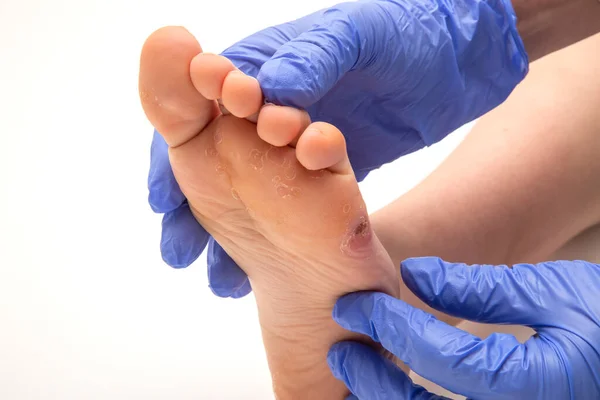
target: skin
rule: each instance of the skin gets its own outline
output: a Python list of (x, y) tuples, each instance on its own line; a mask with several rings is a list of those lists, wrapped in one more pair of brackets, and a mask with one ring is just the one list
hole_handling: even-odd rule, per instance
[[(571, 176), (589, 176), (587, 168), (596, 149), (587, 144), (596, 133), (593, 128), (597, 122), (594, 107), (580, 108), (579, 104), (589, 102), (597, 93), (587, 85), (596, 71), (598, 38), (589, 36), (600, 31), (600, 4), (594, 0), (516, 0), (512, 2), (519, 19), (518, 27), (531, 60), (539, 60), (532, 64), (530, 75), (515, 91), (507, 102), (481, 119), (470, 135), (440, 168), (414, 190), (373, 215), (372, 222), (376, 233), (397, 266), (406, 257), (437, 255), (445, 259), (473, 263), (511, 264), (518, 262), (537, 262), (545, 259), (580, 232), (599, 222), (596, 209), (595, 193), (585, 179), (573, 181)], [(309, 118), (306, 113), (286, 107), (271, 107), (285, 109), (286, 116), (280, 125), (264, 124), (259, 114), (261, 99), (249, 102), (254, 106), (232, 111), (233, 115), (255, 121), (258, 117), (258, 134), (265, 141), (276, 146), (293, 143), (297, 124), (308, 124)], [(429, 308), (419, 300), (400, 282), (403, 300), (432, 313), (448, 323), (456, 324), (461, 321), (439, 313)], [(571, 125), (573, 103), (578, 105), (574, 113), (588, 112), (578, 118), (576, 127)], [(515, 157), (515, 149), (521, 149), (536, 156)], [(556, 80), (556, 73), (561, 75), (561, 84), (547, 86)], [(569, 164), (557, 166), (556, 159), (567, 160)], [(559, 117), (562, 127), (550, 126)], [(305, 164), (306, 169), (317, 169), (319, 165)], [(579, 141), (572, 140), (575, 127)], [(577, 43), (557, 54), (556, 50)], [(558, 215), (549, 221), (544, 215)], [(580, 69), (580, 63), (586, 63), (587, 69)], [(588, 71), (584, 80), (578, 75)], [(562, 76), (564, 70), (571, 74), (567, 77)], [(505, 193), (517, 194), (508, 199)], [(489, 193), (499, 194), (491, 199)]]
[[(598, 201), (591, 205), (589, 198), (597, 193), (581, 182), (600, 172), (599, 166), (587, 161), (599, 149), (589, 145), (591, 127), (599, 125), (589, 107), (579, 107), (577, 125), (548, 122), (559, 112), (551, 106), (560, 98), (563, 106), (582, 103), (591, 96), (586, 85), (580, 85), (578, 93), (562, 94), (564, 87), (538, 91), (538, 96), (521, 94), (522, 104), (501, 107), (486, 127), (485, 118), (472, 135), (440, 169), (408, 195), (368, 219), (347, 159), (342, 134), (329, 124), (312, 124), (305, 113), (284, 107), (270, 106), (261, 110), (262, 98), (257, 82), (235, 70), (225, 59), (201, 54), (201, 48), (188, 33), (174, 28), (151, 35), (143, 50), (140, 75), (140, 95), (147, 117), (169, 142), (172, 168), (197, 218), (250, 277), (257, 300), (263, 336), (277, 396), (282, 399), (342, 399), (347, 390), (330, 375), (324, 357), (331, 344), (341, 340), (360, 339), (340, 330), (329, 318), (335, 299), (349, 291), (378, 290), (399, 296), (395, 264), (406, 257), (433, 254), (466, 262), (511, 263), (515, 260), (534, 262), (599, 220)], [(520, 31), (532, 61), (599, 31), (597, 3), (545, 1), (543, 13), (531, 5), (515, 2)], [(281, 207), (281, 193), (271, 191), (274, 177), (286, 174), (286, 166), (292, 165), (302, 185), (302, 198)], [(254, 151), (274, 155), (280, 164), (274, 163), (257, 175), (236, 156)], [(348, 243), (348, 239), (357, 240), (354, 251), (339, 254), (340, 244)], [(577, 28), (562, 36), (565, 22), (578, 20)], [(312, 171), (326, 170), (326, 178), (314, 183)], [(536, 118), (522, 106), (539, 103)], [(565, 70), (576, 75), (576, 67), (562, 59)], [(402, 295), (413, 304), (419, 304), (406, 289)], [(567, 140), (566, 132), (578, 132), (576, 141)], [(504, 131), (491, 141), (489, 131)], [(542, 220), (548, 213), (556, 213), (556, 219)], [(393, 264), (377, 238), (379, 236), (393, 260)], [(229, 109), (223, 117), (219, 104)], [(541, 86), (553, 76), (544, 76)], [(562, 113), (563, 121), (573, 115)], [(349, 203), (351, 215), (344, 210)], [(592, 55), (597, 47), (586, 50)]]
[(600, 3), (596, 0), (513, 0), (512, 3), (518, 19), (517, 27), (532, 62), (551, 53), (589, 37), (600, 32)]
[[(396, 265), (406, 257), (439, 256), (450, 261), (491, 264), (535, 263), (547, 260), (561, 247), (587, 229), (600, 223), (600, 187), (597, 183), (600, 172), (599, 108), (600, 102), (600, 34), (533, 63), (530, 74), (505, 103), (481, 119), (464, 141), (431, 175), (411, 191), (371, 216), (375, 231)], [(433, 313), (439, 318), (454, 324), (459, 321), (429, 309), (405, 288), (402, 292), (403, 300)]]
[[(367, 340), (340, 328), (331, 318), (334, 303), (342, 294), (364, 290), (377, 290), (399, 297), (399, 272), (372, 230), (368, 215), (346, 153), (345, 141), (341, 132), (329, 124), (311, 123), (306, 114), (288, 108), (272, 106), (259, 110), (263, 97), (255, 79), (245, 76), (220, 56), (202, 54), (200, 46), (193, 36), (183, 28), (169, 27), (157, 31), (148, 38), (142, 50), (140, 72), (140, 96), (145, 113), (170, 146), (169, 155), (173, 171), (195, 217), (249, 276), (256, 300), (266, 353), (273, 380), (274, 391), (278, 399), (342, 400), (348, 393), (344, 385), (333, 377), (327, 365), (326, 356), (331, 345), (341, 340)], [(286, 126), (289, 141), (274, 146), (261, 138), (273, 138), (282, 126)], [(219, 102), (241, 117), (253, 117), (258, 123), (219, 112)]]

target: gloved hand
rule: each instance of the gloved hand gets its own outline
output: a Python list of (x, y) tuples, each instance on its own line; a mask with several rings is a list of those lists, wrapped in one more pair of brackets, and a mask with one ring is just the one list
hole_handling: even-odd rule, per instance
[(151, 162), (148, 180), (149, 194), (149, 204), (155, 213), (164, 213), (162, 224), (162, 233), (160, 247), (163, 259), (166, 263), (175, 268), (185, 268), (197, 259), (208, 244), (207, 260), (209, 281), (211, 289), (217, 296), (237, 298), (242, 297), (249, 293), (251, 289), (247, 276), (196, 220), (190, 211), (189, 206), (175, 179), (169, 160), (167, 144), (159, 133), (155, 131), (151, 147)]
[[(258, 78), (267, 102), (307, 109), (313, 121), (331, 122), (346, 135), (349, 157), (358, 180), (362, 180), (370, 171), (405, 154), (435, 143), (462, 125), (482, 115), (502, 102), (528, 72), (528, 59), (516, 29), (516, 18), (509, 0), (365, 0), (341, 4), (294, 21), (258, 32), (223, 52), (241, 71)], [(170, 169), (165, 144), (160, 136), (155, 134), (149, 180), (150, 203), (156, 212), (165, 213), (161, 249), (164, 260), (173, 267), (185, 267), (192, 263), (209, 242), (209, 275), (212, 290), (219, 296), (242, 296), (251, 291), (246, 276), (213, 240), (194, 222)]]
[[(598, 296), (600, 285), (600, 265), (579, 261), (558, 261), (533, 265), (519, 264), (511, 269), (505, 266), (471, 266), (447, 263), (435, 258), (407, 259), (402, 265), (402, 276), (408, 287), (429, 306), (453, 316), (484, 323), (525, 325), (535, 329), (537, 334), (521, 345), (512, 335), (494, 334), (483, 340), (443, 323), (432, 316), (401, 301), (380, 293), (354, 293), (341, 298), (334, 308), (334, 319), (346, 329), (368, 335), (409, 365), (415, 372), (451, 391), (475, 399), (600, 399), (600, 303)], [(327, 357), (335, 376), (344, 381), (355, 395), (349, 398), (364, 400), (438, 399), (412, 383), (403, 372), (366, 346), (349, 342), (335, 344)]]

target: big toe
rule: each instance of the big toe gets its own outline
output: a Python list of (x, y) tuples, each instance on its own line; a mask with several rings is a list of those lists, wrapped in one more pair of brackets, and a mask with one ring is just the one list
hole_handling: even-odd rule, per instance
[(215, 102), (207, 99), (199, 93), (193, 84), (190, 75), (190, 66), (192, 59), (202, 51), (201, 46), (191, 33), (181, 27), (165, 27), (156, 31), (149, 36), (144, 45), (141, 54), (139, 80), (139, 90), (141, 102), (145, 113), (150, 122), (163, 136), (168, 144), (173, 147), (178, 146), (188, 141), (198, 134), (218, 113), (218, 108)]

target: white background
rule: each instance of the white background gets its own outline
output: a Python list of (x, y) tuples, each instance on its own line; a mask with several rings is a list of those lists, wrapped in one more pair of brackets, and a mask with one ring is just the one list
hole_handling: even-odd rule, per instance
[[(137, 78), (139, 55), (144, 38), (162, 25), (184, 25), (198, 37), (206, 51), (217, 52), (245, 36), (267, 26), (295, 18), (334, 2), (313, 0), (292, 1), (272, 0), (221, 2), (204, 0), (168, 1), (101, 0), (5, 1), (0, 2), (0, 231), (0, 399), (271, 399), (271, 388), (252, 296), (239, 300), (217, 299), (207, 287), (204, 255), (188, 270), (172, 270), (163, 263), (159, 254), (160, 216), (153, 214), (147, 204), (146, 178), (152, 128), (146, 121), (138, 103)], [(375, 210), (417, 183), (445, 157), (465, 134), (465, 128), (432, 149), (423, 150), (375, 173), (362, 186), (370, 210)]]

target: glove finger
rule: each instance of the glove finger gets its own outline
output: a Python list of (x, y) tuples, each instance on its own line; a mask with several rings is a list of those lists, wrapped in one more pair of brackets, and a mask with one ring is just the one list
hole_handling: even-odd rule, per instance
[(208, 246), (208, 251), (207, 258), (209, 287), (216, 296), (223, 297), (241, 298), (250, 293), (251, 289), (247, 275), (213, 238), (210, 238)]
[(551, 282), (533, 265), (523, 264), (517, 265), (512, 269), (506, 266), (476, 265), (469, 266), (461, 263), (447, 263), (438, 258), (416, 258), (405, 260), (402, 264), (401, 270), (403, 279), (408, 288), (427, 304), (433, 308), (453, 316), (484, 323), (525, 325), (534, 327), (543, 322), (549, 322), (555, 320), (557, 291), (560, 291), (560, 282)]
[(256, 78), (262, 65), (273, 56), (273, 55), (282, 45), (291, 40), (298, 35), (303, 24), (296, 22), (292, 22), (268, 28), (260, 31), (250, 36), (245, 38), (222, 52), (221, 55), (227, 57), (236, 67), (246, 74)]
[(343, 297), (336, 303), (333, 313), (334, 319), (344, 328), (370, 337), (407, 364), (413, 370), (420, 375), (455, 393), (477, 398), (512, 399), (514, 395), (539, 384), (533, 378), (541, 377), (543, 373), (534, 370), (541, 364), (533, 362), (540, 353), (534, 341), (527, 347), (519, 343), (514, 336), (494, 334), (484, 340), (442, 322), (425, 312), (415, 308), (402, 301), (381, 293), (355, 293)]
[(169, 265), (174, 268), (185, 268), (194, 262), (200, 255), (206, 246), (210, 236), (197, 221), (192, 214), (187, 203), (185, 203), (178, 208), (164, 215), (162, 225), (162, 234), (160, 246), (163, 260)]
[(353, 394), (347, 399), (376, 400), (398, 400), (402, 399), (411, 400), (425, 400), (446, 399), (427, 392), (423, 387), (413, 384), (409, 377), (392, 362), (364, 344), (352, 342), (341, 342), (334, 345), (328, 353), (327, 361), (335, 377), (345, 383), (348, 388)]
[(167, 213), (174, 210), (180, 206), (186, 201), (185, 197), (181, 191), (172, 171), (168, 154), (168, 146), (161, 135), (155, 129), (151, 146), (151, 153), (150, 168), (148, 178), (148, 184), (149, 194), (148, 201), (153, 211), (157, 213)]
[(231, 60), (236, 67), (246, 74), (256, 78), (258, 75), (261, 67), (286, 43), (297, 37), (302, 33), (309, 30), (314, 24), (314, 21), (324, 12), (318, 11), (296, 20), (264, 29), (249, 36), (223, 51), (221, 54)]
[(355, 8), (354, 3), (346, 3), (329, 9), (325, 12), (316, 13), (311, 17), (312, 28), (300, 34), (295, 38), (281, 46), (269, 60), (263, 64), (257, 77), (267, 101), (278, 104), (305, 109), (318, 101), (349, 71), (354, 67), (358, 60), (361, 45), (356, 26), (360, 26), (369, 23), (365, 20), (355, 24), (350, 22), (346, 8)]
[(238, 299), (244, 297), (249, 294), (252, 290), (252, 288), (250, 282), (248, 278), (246, 278), (246, 280), (242, 286), (236, 291), (229, 296), (233, 299)]

